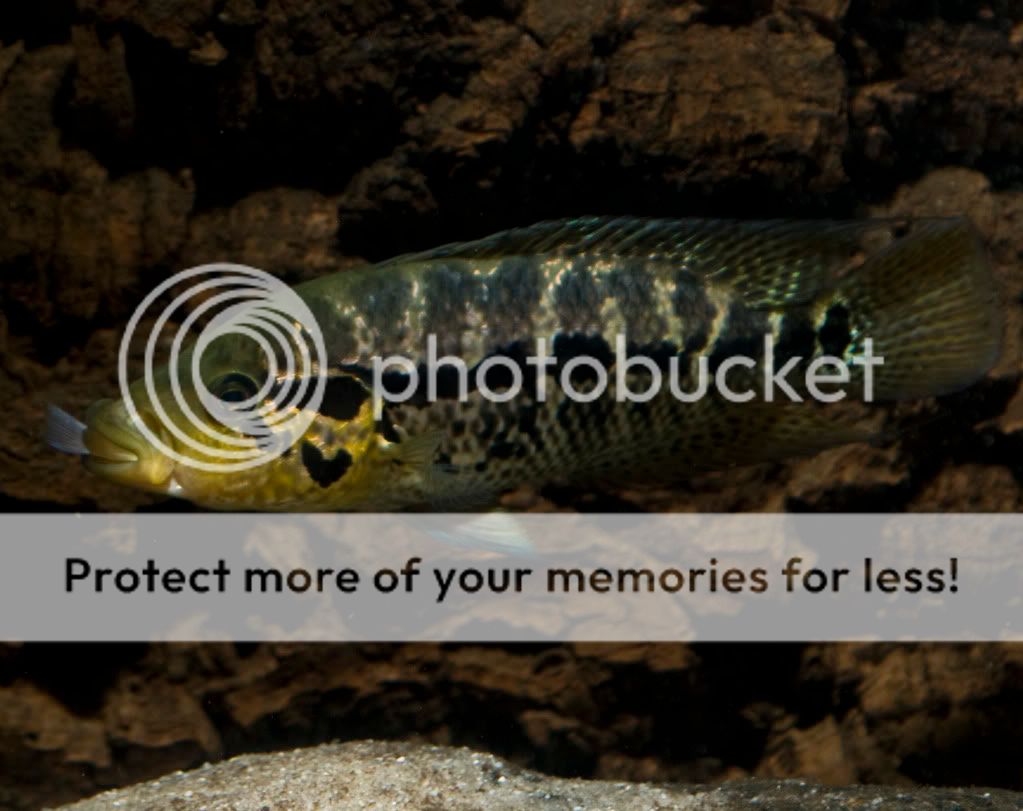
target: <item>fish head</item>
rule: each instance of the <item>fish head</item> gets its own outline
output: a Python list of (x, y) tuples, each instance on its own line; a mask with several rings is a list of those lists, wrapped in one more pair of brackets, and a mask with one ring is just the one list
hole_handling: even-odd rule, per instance
[(273, 362), (254, 338), (229, 334), (210, 343), (200, 354), (185, 350), (173, 365), (165, 365), (129, 384), (122, 398), (97, 401), (88, 408), (84, 424), (52, 408), (48, 431), (51, 446), (83, 456), (86, 469), (105, 478), (146, 491), (180, 497), (214, 509), (271, 510), (338, 510), (363, 508), (381, 489), (381, 478), (388, 469), (400, 473), (377, 422), (368, 388), (353, 376), (322, 374), (297, 375), (293, 368)]

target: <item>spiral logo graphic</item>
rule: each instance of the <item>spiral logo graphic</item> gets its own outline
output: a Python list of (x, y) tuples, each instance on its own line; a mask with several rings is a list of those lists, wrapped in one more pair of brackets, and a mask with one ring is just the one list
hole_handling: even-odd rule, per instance
[[(121, 394), (133, 424), (160, 453), (184, 465), (208, 472), (233, 472), (257, 467), (281, 455), (307, 431), (324, 396), (326, 355), (322, 333), (309, 307), (292, 289), (268, 273), (250, 266), (228, 263), (212, 263), (191, 268), (173, 275), (148, 294), (132, 315), (120, 343), (118, 373)], [(201, 359), (213, 341), (227, 335), (241, 335), (253, 341), (266, 358), (265, 380), (260, 388), (239, 400), (227, 401), (210, 390), (200, 374)], [(146, 339), (143, 376), (148, 405), (162, 430), (173, 436), (185, 453), (171, 446), (143, 420), (132, 395), (127, 369), (129, 349), (140, 322), (154, 310), (154, 303), (172, 288), (187, 282), (186, 289), (160, 310)], [(175, 331), (167, 364), (170, 392), (157, 390), (155, 349), (169, 321), (190, 307), (194, 305)], [(186, 387), (197, 395), (199, 402), (217, 424), (197, 413), (184, 393)], [(180, 362), (184, 340), (198, 331), (189, 364)], [(172, 419), (164, 407), (171, 397), (179, 420)], [(196, 324), (203, 318), (211, 318), (200, 331)]]

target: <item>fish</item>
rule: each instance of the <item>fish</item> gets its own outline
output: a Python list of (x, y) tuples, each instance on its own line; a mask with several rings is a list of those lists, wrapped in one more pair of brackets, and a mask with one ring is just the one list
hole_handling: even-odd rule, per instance
[[(326, 350), (322, 401), (288, 406), (307, 415), (309, 424), (266, 463), (239, 471), (207, 470), (170, 458), (145, 438), (140, 422), (172, 447), (179, 447), (139, 380), (130, 385), (134, 414), (122, 398), (96, 402), (80, 422), (54, 406), (48, 420), (48, 439), (53, 448), (82, 456), (87, 470), (122, 484), (224, 510), (315, 511), (487, 511), (513, 488), (554, 484), (593, 486), (679, 482), (700, 472), (806, 455), (877, 435), (861, 424), (867, 374), (877, 403), (926, 398), (961, 390), (982, 378), (998, 358), (1003, 319), (991, 266), (975, 228), (964, 218), (815, 221), (577, 217), (508, 230), (482, 239), (447, 245), (320, 277), (292, 288), (316, 319)], [(645, 358), (660, 372), (676, 371), (689, 392), (737, 355), (751, 360), (726, 375), (762, 396), (770, 373), (789, 363), (796, 381), (819, 357), (841, 358), (852, 371), (828, 390), (846, 401), (829, 405), (808, 398), (732, 402), (716, 389), (689, 403), (664, 386), (646, 400), (621, 398), (621, 384), (641, 392), (654, 378), (651, 366), (619, 363), (624, 358)], [(208, 345), (200, 363), (201, 380), (217, 398), (229, 403), (268, 392), (261, 405), (273, 407), (275, 386), (293, 382), (246, 335), (228, 335)], [(216, 461), (223, 445), (202, 436), (170, 394), (170, 378), (192, 361), (187, 352), (177, 364), (156, 370), (154, 394), (166, 413)], [(470, 373), (464, 389), (458, 373), (434, 365), (433, 390), (414, 371), (429, 371), (428, 335), (439, 358), (459, 359)], [(181, 396), (202, 421), (216, 422), (186, 379)], [(577, 396), (600, 390), (601, 368), (610, 384), (587, 402)], [(546, 340), (550, 353), (538, 364), (532, 351)], [(407, 365), (380, 371), (387, 358), (405, 358)], [(870, 366), (871, 351), (884, 362)]]

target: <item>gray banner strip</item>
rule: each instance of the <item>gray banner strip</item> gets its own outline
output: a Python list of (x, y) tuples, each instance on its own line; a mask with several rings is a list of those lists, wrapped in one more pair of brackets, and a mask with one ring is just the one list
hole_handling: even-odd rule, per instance
[(792, 515), (788, 514), (524, 515), (194, 515), (11, 515), (0, 517), (0, 638), (9, 640), (118, 641), (161, 640), (589, 641), (957, 640), (1023, 640), (1023, 515)]

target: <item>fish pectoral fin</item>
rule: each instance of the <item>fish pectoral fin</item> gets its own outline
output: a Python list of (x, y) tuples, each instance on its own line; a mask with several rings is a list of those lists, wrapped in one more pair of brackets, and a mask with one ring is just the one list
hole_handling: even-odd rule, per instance
[(435, 464), (435, 458), (443, 437), (443, 432), (435, 431), (405, 439), (399, 442), (391, 443), (387, 448), (387, 453), (392, 456), (394, 461), (413, 469), (421, 469), (426, 471)]
[(498, 493), (488, 486), (471, 482), (454, 467), (436, 462), (438, 450), (444, 435), (440, 430), (405, 439), (389, 446), (388, 453), (393, 454), (393, 460), (419, 476), (426, 495), (426, 502), (432, 510), (447, 512), (467, 512), (490, 509), (497, 500)]
[(73, 455), (86, 456), (90, 454), (83, 440), (86, 425), (55, 405), (48, 403), (46, 417), (45, 440), (48, 445), (58, 451)]

